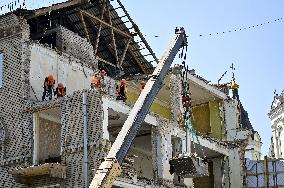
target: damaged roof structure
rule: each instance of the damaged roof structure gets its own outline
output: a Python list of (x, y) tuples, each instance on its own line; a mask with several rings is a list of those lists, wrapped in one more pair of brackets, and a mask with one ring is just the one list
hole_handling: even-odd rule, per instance
[[(156, 56), (137, 26), (121, 3), (117, 1), (120, 6), (115, 8), (109, 0), (88, 1), (84, 0), (71, 0), (35, 10), (19, 10), (0, 16), (0, 64), (2, 72), (0, 90), (0, 187), (85, 187), (84, 180), (92, 181), (96, 170), (111, 147), (139, 94), (139, 78), (151, 75), (153, 68), (152, 62), (159, 62)], [(177, 67), (173, 67), (164, 81), (164, 85), (154, 101), (141, 129), (135, 139), (124, 162), (122, 175), (116, 179), (113, 187), (234, 187), (242, 187), (244, 180), (244, 159), (252, 150), (256, 159), (260, 157), (260, 138), (256, 140), (252, 136), (255, 132), (249, 121), (248, 116), (239, 101), (231, 97), (219, 86), (211, 85), (191, 70), (188, 79), (192, 96), (192, 124), (197, 133), (187, 137), (182, 121), (182, 89), (181, 78)], [(170, 173), (170, 159), (188, 150), (195, 155), (208, 161), (208, 176), (185, 178)], [(57, 83), (62, 83), (67, 87), (66, 96), (46, 101), (41, 101), (44, 80), (49, 74), (53, 75)], [(105, 69), (109, 76), (104, 77), (103, 89), (89, 90), (92, 75), (99, 69)], [(126, 102), (115, 100), (117, 81), (122, 77), (127, 78), (128, 96)], [(87, 132), (84, 136), (84, 116), (87, 120)], [(122, 9), (125, 15), (119, 16), (117, 9)], [(83, 106), (83, 97), (86, 101), (86, 110)], [(82, 144), (87, 140), (87, 148)], [(87, 164), (87, 168), (83, 168), (83, 164)], [(132, 27), (126, 27), (129, 22)]]

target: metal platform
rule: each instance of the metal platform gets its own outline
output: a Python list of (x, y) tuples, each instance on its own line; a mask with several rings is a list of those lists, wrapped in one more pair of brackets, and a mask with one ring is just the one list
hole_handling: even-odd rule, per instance
[(171, 174), (176, 173), (176, 175), (186, 178), (192, 178), (205, 176), (209, 176), (208, 167), (208, 163), (202, 159), (202, 158), (191, 155), (181, 155), (179, 156), (174, 158), (169, 161), (170, 165), (170, 172)]

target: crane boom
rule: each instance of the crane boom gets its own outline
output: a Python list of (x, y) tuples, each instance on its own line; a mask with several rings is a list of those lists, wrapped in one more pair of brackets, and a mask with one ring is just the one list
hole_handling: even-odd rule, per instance
[(150, 77), (139, 97), (136, 102), (123, 126), (104, 161), (102, 162), (93, 179), (89, 188), (110, 188), (113, 184), (116, 177), (120, 175), (121, 169), (120, 165), (122, 164), (128, 152), (131, 145), (139, 130), (142, 125), (145, 118), (153, 102), (161, 87), (162, 87), (163, 81), (174, 59), (180, 48), (186, 45), (187, 41), (185, 32), (183, 28), (179, 29), (176, 29), (175, 36), (174, 36), (164, 54), (157, 65), (153, 73)]

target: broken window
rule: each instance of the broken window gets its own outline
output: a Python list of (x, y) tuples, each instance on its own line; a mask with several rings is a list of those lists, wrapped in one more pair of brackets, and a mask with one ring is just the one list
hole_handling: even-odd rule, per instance
[(61, 161), (61, 155), (60, 157), (61, 151), (61, 112), (60, 108), (54, 108), (46, 110), (40, 112), (34, 113), (34, 163), (35, 165), (47, 163), (60, 163)]
[(4, 59), (4, 55), (1, 51), (0, 53), (0, 89), (2, 87), (3, 83), (3, 71)]

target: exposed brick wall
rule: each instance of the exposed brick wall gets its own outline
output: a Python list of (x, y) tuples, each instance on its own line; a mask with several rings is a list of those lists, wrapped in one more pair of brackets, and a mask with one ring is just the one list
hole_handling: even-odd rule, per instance
[(178, 121), (179, 119), (182, 115), (182, 96), (181, 98), (182, 88), (181, 77), (182, 76), (178, 75), (171, 74), (170, 79), (170, 95), (171, 113), (171, 119), (174, 121)]
[[(64, 153), (62, 158), (67, 167), (67, 177), (64, 183), (65, 187), (82, 187), (83, 185), (82, 167), (83, 151), (83, 113), (82, 109), (83, 103), (83, 95), (81, 92), (77, 92), (74, 96), (66, 101), (62, 106), (62, 132), (61, 141)], [(103, 158), (108, 151), (109, 147), (109, 143), (105, 142), (102, 138), (102, 120), (103, 116), (102, 114), (103, 110), (102, 109), (101, 95), (97, 92), (91, 91), (87, 93), (87, 117), (88, 115), (87, 123), (88, 127), (89, 159), (89, 180), (91, 181), (94, 174), (94, 169), (96, 169), (100, 163), (99, 159)]]
[[(0, 147), (4, 148), (5, 153), (3, 158), (5, 160), (17, 157), (26, 157), (22, 162), (18, 162), (20, 166), (24, 166), (29, 165), (31, 160), (32, 136), (32, 123), (31, 114), (22, 112), (24, 105), (23, 99), (28, 96), (28, 91), (24, 89), (30, 86), (26, 77), (29, 71), (23, 72), (28, 63), (28, 53), (23, 53), (27, 51), (27, 45), (29, 33), (29, 28), (25, 20), (23, 20), (12, 14), (0, 17), (0, 28), (5, 30), (4, 35), (1, 35), (0, 40), (0, 51), (4, 53), (3, 82), (3, 86), (0, 90), (0, 115), (3, 123), (6, 127), (7, 141)], [(19, 187), (26, 187), (15, 182), (11, 175), (7, 172), (12, 168), (12, 164), (6, 164), (0, 166), (0, 187), (10, 188)], [(26, 164), (22, 163), (26, 160)]]
[(64, 52), (75, 57), (76, 58), (82, 61), (93, 65), (94, 69), (94, 70), (98, 68), (97, 61), (95, 59), (93, 47), (87, 40), (87, 39), (81, 37), (77, 34), (59, 25), (56, 37), (57, 42), (56, 46), (60, 49), (59, 50)]

